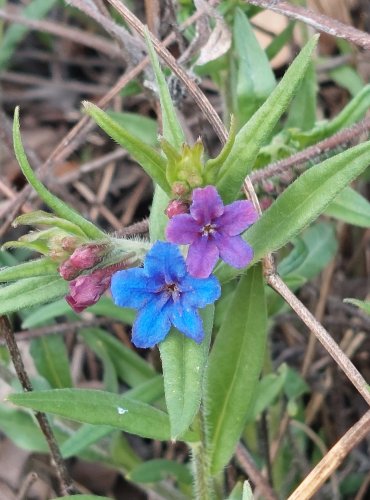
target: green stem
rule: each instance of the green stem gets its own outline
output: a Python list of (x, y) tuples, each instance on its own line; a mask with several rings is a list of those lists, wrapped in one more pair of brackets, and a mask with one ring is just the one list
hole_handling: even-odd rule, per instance
[(206, 432), (204, 418), (203, 407), (201, 406), (199, 413), (199, 427), (200, 441), (191, 445), (192, 451), (192, 457), (194, 481), (194, 498), (197, 500), (215, 500), (216, 497), (212, 478), (210, 473), (209, 460), (207, 450)]

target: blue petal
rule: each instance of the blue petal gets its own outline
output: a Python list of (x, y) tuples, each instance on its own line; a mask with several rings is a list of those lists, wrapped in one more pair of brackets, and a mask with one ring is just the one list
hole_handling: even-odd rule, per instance
[(127, 270), (119, 271), (112, 276), (111, 287), (111, 291), (115, 304), (122, 307), (128, 307), (140, 309), (153, 297), (153, 294), (156, 290), (155, 284), (144, 274), (144, 270), (141, 268), (134, 268)]
[(158, 280), (162, 280), (163, 284), (168, 283), (178, 282), (180, 278), (186, 274), (186, 267), (184, 259), (180, 252), (179, 248), (174, 244), (166, 242), (157, 241), (147, 255), (144, 264), (144, 270), (147, 276), (154, 277)]
[(217, 278), (213, 275), (207, 278), (202, 279), (193, 277), (188, 275), (181, 280), (180, 287), (182, 291), (181, 298), (181, 303), (185, 308), (192, 307), (201, 308), (212, 303), (220, 297), (221, 292), (221, 288)]
[(172, 308), (171, 315), (171, 319), (173, 324), (179, 331), (183, 333), (188, 337), (194, 340), (198, 343), (202, 341), (204, 337), (204, 333), (202, 321), (198, 313), (195, 309), (187, 309), (178, 307), (176, 308)]
[(158, 300), (154, 299), (145, 305), (143, 309), (140, 312), (133, 326), (132, 335), (132, 341), (135, 346), (141, 348), (147, 348), (152, 347), (163, 340), (169, 332), (171, 324), (169, 316), (171, 307), (167, 304), (161, 308), (158, 304)]

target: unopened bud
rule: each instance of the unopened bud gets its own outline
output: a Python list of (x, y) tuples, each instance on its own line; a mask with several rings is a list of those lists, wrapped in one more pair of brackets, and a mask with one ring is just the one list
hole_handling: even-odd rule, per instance
[(95, 266), (101, 262), (103, 256), (106, 252), (106, 245), (91, 244), (87, 244), (77, 248), (70, 257), (69, 260), (74, 267), (81, 270), (89, 269)]
[(168, 206), (165, 211), (165, 213), (169, 219), (170, 219), (176, 215), (187, 213), (189, 212), (189, 204), (186, 202), (182, 200), (171, 200), (168, 205)]
[(68, 259), (65, 261), (60, 265), (58, 270), (61, 277), (65, 280), (69, 281), (77, 277), (80, 273), (80, 269), (78, 269), (71, 263), (70, 259)]
[(273, 199), (267, 196), (265, 196), (260, 199), (260, 206), (262, 210), (266, 210), (270, 207), (273, 202)]
[(88, 307), (96, 303), (108, 288), (111, 280), (112, 272), (101, 269), (87, 275), (80, 276), (70, 282), (69, 288), (70, 292), (65, 298), (68, 303), (76, 313), (81, 312)]
[(179, 197), (183, 197), (184, 196), (189, 192), (189, 188), (187, 184), (187, 183), (179, 181), (175, 182), (174, 182), (172, 186), (172, 192), (175, 196)]

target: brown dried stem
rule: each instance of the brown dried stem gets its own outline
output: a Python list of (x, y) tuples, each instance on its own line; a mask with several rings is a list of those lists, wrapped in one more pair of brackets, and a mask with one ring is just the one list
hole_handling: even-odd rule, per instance
[(370, 430), (370, 409), (357, 423), (350, 428), (347, 432), (329, 451), (287, 500), (310, 500), (313, 496), (339, 466), (351, 450), (361, 442), (368, 434)]
[(241, 444), (239, 444), (236, 451), (236, 457), (241, 467), (244, 471), (247, 476), (254, 485), (259, 492), (267, 500), (277, 500), (278, 497), (273, 490), (254, 462), (253, 459), (246, 448)]
[(367, 50), (370, 50), (370, 35), (367, 33), (333, 19), (325, 15), (311, 11), (303, 7), (290, 4), (289, 2), (276, 0), (246, 0), (247, 3), (268, 9), (295, 20), (301, 21), (319, 31), (336, 37), (343, 38), (352, 43)]
[(269, 285), (273, 287), (284, 299), (313, 333), (331, 356), (340, 367), (368, 404), (370, 405), (370, 396), (369, 387), (365, 380), (353, 364), (340, 348), (323, 326), (319, 322), (294, 294), (281, 279), (277, 274), (271, 274), (267, 280)]
[[(77, 492), (70, 477), (66, 467), (56, 440), (45, 413), (39, 412), (35, 412), (35, 416), (48, 444), (56, 474), (60, 484), (60, 488), (63, 495), (69, 495)], [(31, 392), (33, 389), (27, 373), (25, 369), (21, 355), (16, 342), (14, 334), (7, 316), (0, 316), (0, 332), (4, 337), (18, 378), (22, 386), (24, 392)]]

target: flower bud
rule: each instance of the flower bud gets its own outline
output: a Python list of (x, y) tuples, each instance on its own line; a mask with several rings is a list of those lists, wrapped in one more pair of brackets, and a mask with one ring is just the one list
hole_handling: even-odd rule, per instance
[(95, 266), (101, 262), (103, 256), (106, 252), (106, 244), (101, 245), (95, 244), (87, 244), (77, 248), (69, 258), (70, 263), (76, 268), (82, 270), (89, 269)]
[(179, 181), (172, 183), (172, 193), (176, 196), (181, 197), (185, 195), (189, 192), (189, 187), (187, 183), (185, 182)]
[(105, 269), (100, 269), (90, 274), (81, 276), (80, 276), (70, 282), (69, 289), (70, 293), (65, 298), (68, 303), (74, 311), (78, 313), (83, 311), (86, 308), (96, 303), (108, 288), (110, 284), (112, 274), (111, 270)]
[(168, 206), (165, 211), (165, 213), (169, 219), (176, 215), (187, 213), (189, 212), (189, 204), (186, 202), (182, 200), (171, 200), (168, 205)]
[(80, 273), (80, 269), (78, 269), (71, 263), (70, 259), (68, 259), (65, 261), (60, 265), (58, 270), (61, 277), (65, 280), (69, 281), (77, 277)]

